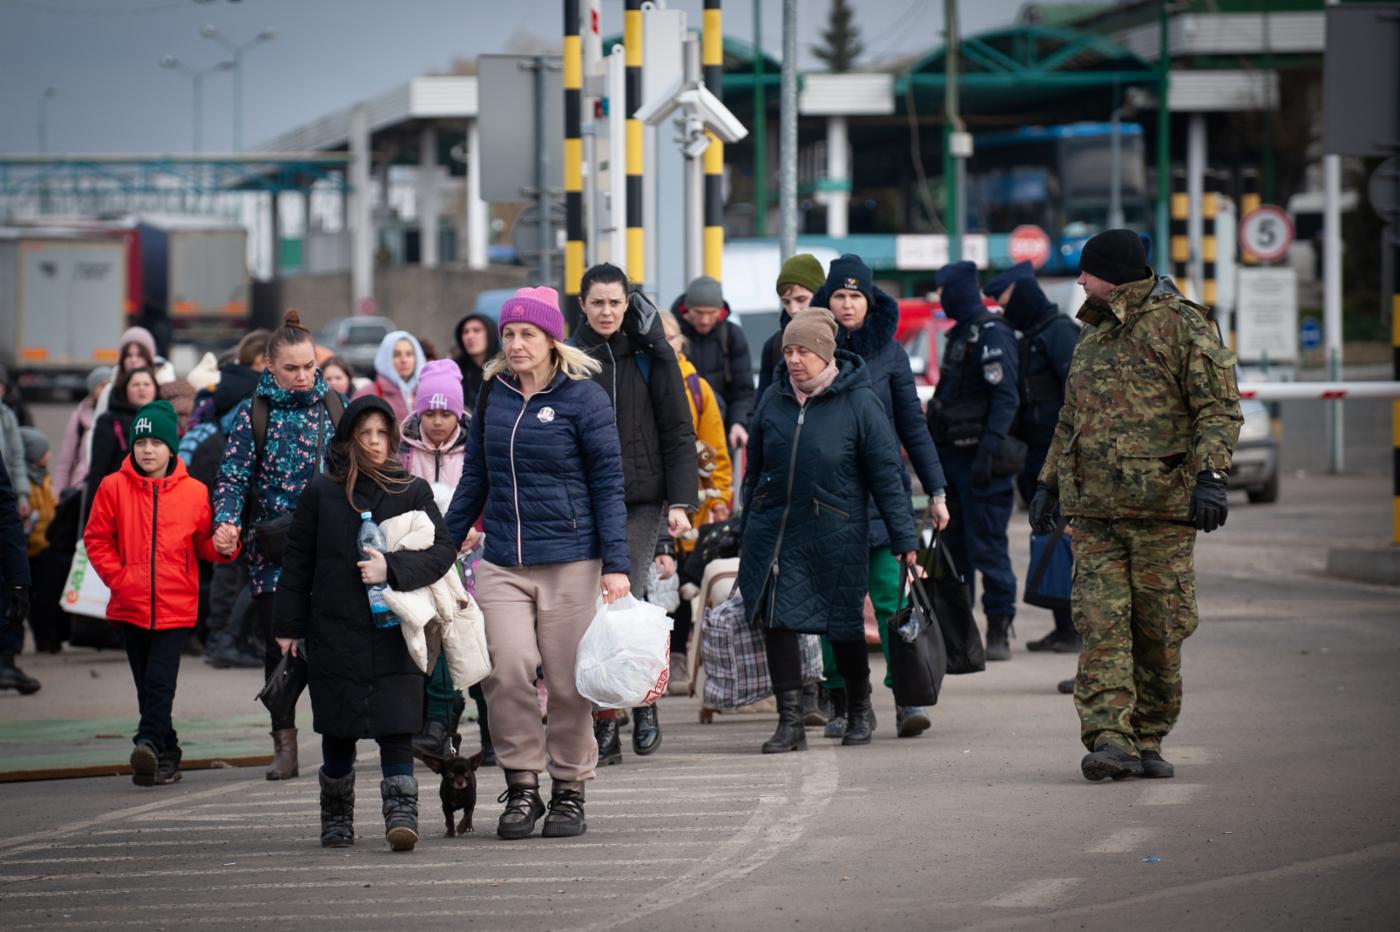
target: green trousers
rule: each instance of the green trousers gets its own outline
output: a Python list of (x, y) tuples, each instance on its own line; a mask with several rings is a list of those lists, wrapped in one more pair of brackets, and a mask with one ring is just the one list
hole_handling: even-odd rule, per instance
[(1183, 524), (1148, 520), (1074, 518), (1073, 523), (1074, 555), (1072, 597), (1073, 622), (1083, 641), (1075, 690), (1083, 743), (1091, 752), (1101, 741), (1133, 754), (1160, 750), (1161, 743), (1178, 720), (1182, 698), (1180, 645), (1198, 626), (1193, 559), (1196, 530)]
[[(877, 621), (882, 649), (886, 663), (884, 686), (892, 688), (892, 679), (889, 669), (889, 639), (888, 622), (896, 611), (899, 598), (900, 570), (899, 559), (886, 547), (870, 549), (868, 557), (869, 593)], [(824, 679), (821, 685), (827, 689), (844, 688), (845, 683), (836, 668), (834, 653), (827, 638), (822, 636), (823, 671)]]

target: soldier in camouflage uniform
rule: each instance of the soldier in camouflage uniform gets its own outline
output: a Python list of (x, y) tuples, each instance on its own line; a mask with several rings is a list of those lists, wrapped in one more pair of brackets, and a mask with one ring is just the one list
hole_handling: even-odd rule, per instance
[(1224, 525), (1227, 514), (1225, 483), (1241, 422), (1234, 354), (1222, 344), (1207, 310), (1184, 299), (1169, 279), (1154, 276), (1138, 236), (1129, 230), (1108, 230), (1092, 238), (1084, 247), (1079, 282), (1088, 296), (1078, 315), (1085, 327), (1074, 352), (1059, 422), (1029, 510), (1033, 528), (1049, 531), (1057, 501), (1073, 527), (1075, 557), (1072, 608), (1074, 624), (1084, 640), (1074, 692), (1086, 754), (1080, 768), (1088, 779), (1173, 776), (1173, 766), (1161, 757), (1161, 743), (1178, 719), (1181, 701), (1180, 646), (1198, 625), (1193, 563), (1195, 535)]

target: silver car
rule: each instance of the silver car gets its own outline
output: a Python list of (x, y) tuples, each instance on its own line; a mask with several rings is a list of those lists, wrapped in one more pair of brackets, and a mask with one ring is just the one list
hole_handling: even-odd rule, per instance
[(1278, 499), (1279, 479), (1278, 445), (1274, 436), (1270, 412), (1265, 404), (1256, 400), (1241, 400), (1240, 405), (1244, 420), (1234, 454), (1228, 481), (1228, 488), (1245, 490), (1251, 504), (1272, 503)]
[(392, 320), (382, 317), (355, 316), (335, 319), (322, 329), (316, 339), (319, 344), (326, 347), (345, 360), (355, 369), (355, 376), (373, 378), (375, 356), (384, 337), (397, 328)]

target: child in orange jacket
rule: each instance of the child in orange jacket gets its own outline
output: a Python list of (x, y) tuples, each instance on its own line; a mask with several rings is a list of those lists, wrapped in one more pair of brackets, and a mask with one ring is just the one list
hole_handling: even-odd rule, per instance
[(137, 691), (140, 719), (130, 760), (135, 785), (160, 785), (179, 781), (181, 752), (172, 722), (172, 710), (180, 659), (186, 638), (196, 623), (199, 594), (198, 560), (229, 562), (236, 554), (224, 557), (212, 545), (212, 512), (206, 487), (190, 476), (178, 456), (177, 416), (169, 401), (160, 400), (144, 405), (132, 419), (131, 452), (117, 472), (101, 480), (83, 537), (91, 565), (112, 592), (107, 611), (109, 621), (122, 623), (125, 646)]

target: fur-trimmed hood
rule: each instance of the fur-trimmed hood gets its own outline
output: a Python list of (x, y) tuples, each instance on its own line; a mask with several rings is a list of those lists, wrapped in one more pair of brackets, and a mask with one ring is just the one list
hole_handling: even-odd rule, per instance
[[(899, 318), (899, 307), (896, 299), (876, 286), (874, 292), (875, 298), (862, 325), (852, 331), (838, 326), (837, 343), (838, 347), (852, 352), (868, 360), (894, 338), (898, 330)], [(828, 292), (824, 287), (814, 295), (810, 307), (828, 307)], [(785, 328), (792, 318), (785, 310), (780, 317), (781, 328)]]

